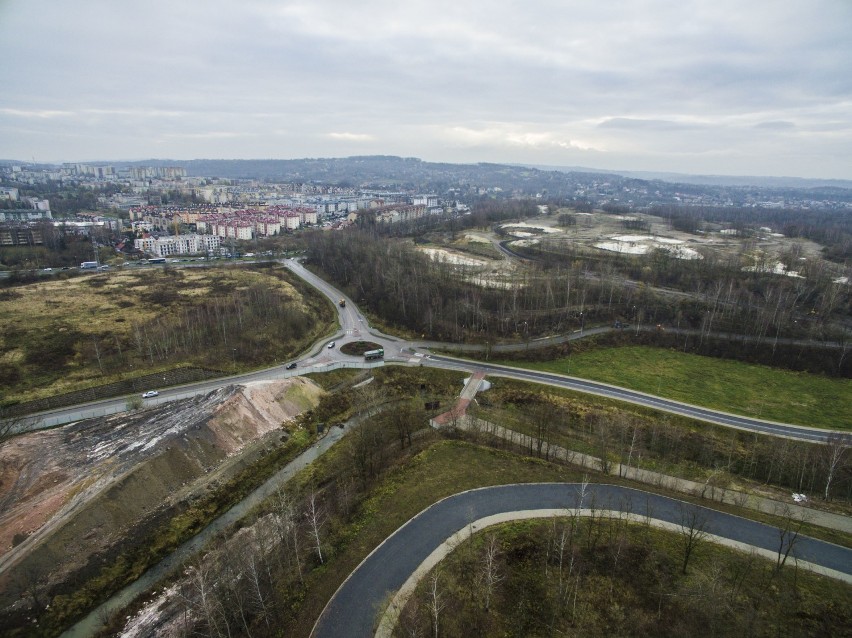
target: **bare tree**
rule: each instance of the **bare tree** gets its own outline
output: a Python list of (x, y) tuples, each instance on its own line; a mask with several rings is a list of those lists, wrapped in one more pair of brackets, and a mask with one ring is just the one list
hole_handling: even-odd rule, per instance
[(418, 614), (419, 606), (412, 604), (407, 604), (404, 608), (398, 621), (398, 626), (402, 635), (408, 638), (423, 638), (424, 634), (421, 622), (422, 617)]
[(484, 609), (487, 613), (490, 609), (491, 600), (496, 587), (505, 577), (500, 573), (498, 561), (500, 548), (496, 535), (490, 534), (487, 539), (483, 554), (479, 580), (482, 586), (482, 592), (484, 599)]
[(250, 638), (252, 636), (249, 625), (248, 606), (248, 602), (243, 574), (240, 570), (242, 561), (242, 556), (239, 561), (229, 560), (224, 561), (222, 568), (222, 576), (221, 580), (230, 613), (238, 615), (246, 636)]
[(0, 420), (0, 446), (13, 435), (14, 427), (11, 419)]
[(32, 611), (38, 616), (44, 611), (47, 605), (46, 579), (42, 569), (34, 565), (26, 564), (16, 570), (13, 580), (13, 585), (16, 590), (17, 597), (25, 600), (30, 598)]
[(274, 502), (273, 522), (280, 541), (283, 546), (288, 568), (295, 567), (299, 580), (303, 581), (303, 573), (301, 561), (300, 534), (296, 504), (293, 498), (280, 487), (276, 492)]
[(782, 525), (778, 528), (779, 538), (779, 544), (777, 558), (776, 569), (781, 570), (784, 566), (788, 557), (796, 545), (798, 544), (800, 532), (807, 518), (806, 513), (795, 514), (789, 505), (784, 505), (781, 515), (783, 520)]
[(0, 448), (8, 440), (17, 434), (26, 430), (27, 420), (24, 416), (14, 416), (8, 408), (0, 408)]
[(226, 619), (223, 627), (222, 607), (215, 591), (218, 572), (217, 558), (211, 553), (199, 558), (187, 569), (188, 581), (188, 587), (183, 595), (184, 601), (191, 614), (206, 626), (209, 634), (213, 636), (222, 636), (230, 633)]
[(437, 570), (433, 572), (429, 581), (427, 593), (428, 598), (427, 607), (430, 615), (433, 632), (433, 638), (438, 638), (439, 632), (439, 623), (440, 615), (446, 605), (438, 585), (439, 574)]
[(852, 447), (852, 435), (837, 432), (831, 434), (827, 437), (825, 453), (823, 458), (826, 471), (826, 479), (824, 493), (825, 500), (829, 500), (831, 486), (839, 470), (844, 466), (849, 448)]
[(680, 532), (683, 542), (684, 557), (682, 565), (682, 573), (686, 574), (689, 561), (697, 546), (705, 540), (707, 535), (706, 529), (707, 525), (707, 521), (706, 516), (701, 509), (693, 506), (689, 507), (681, 505), (681, 513)]
[(241, 558), (243, 575), (247, 583), (248, 597), (255, 608), (265, 620), (267, 627), (269, 627), (269, 621), (267, 603), (266, 585), (263, 574), (260, 568), (258, 556), (263, 550), (256, 541), (253, 539), (244, 545)]
[(575, 517), (579, 517), (579, 511), (583, 508), (584, 502), (589, 492), (589, 488), (590, 482), (588, 475), (584, 474), (583, 479), (577, 491), (577, 497), (578, 497), (576, 510)]
[(406, 403), (401, 405), (396, 409), (391, 412), (391, 419), (396, 428), (400, 443), (401, 450), (407, 445), (410, 447), (412, 443), (412, 434), (418, 421), (414, 407), (411, 403)]
[(321, 505), (318, 503), (316, 491), (312, 488), (308, 497), (305, 513), (305, 517), (308, 523), (314, 549), (317, 555), (320, 565), (324, 563), (322, 551), (321, 532), (326, 520), (326, 515)]
[[(636, 445), (638, 433), (638, 428), (635, 424), (632, 429), (632, 433), (631, 440), (626, 462), (626, 470), (629, 470), (633, 456)], [(624, 468), (620, 466), (620, 475), (623, 475)]]
[(364, 488), (381, 470), (385, 461), (385, 431), (381, 422), (376, 417), (369, 417), (354, 428), (350, 437), (349, 449), (354, 466)]

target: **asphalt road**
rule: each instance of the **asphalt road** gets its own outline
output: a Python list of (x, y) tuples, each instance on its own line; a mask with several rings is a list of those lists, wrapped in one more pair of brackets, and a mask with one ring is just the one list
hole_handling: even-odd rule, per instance
[[(344, 362), (363, 364), (363, 358), (341, 354), (339, 347), (349, 341), (367, 340), (380, 344), (385, 350), (385, 360), (392, 362), (418, 361), (425, 365), (471, 372), (484, 371), (488, 374), (547, 384), (599, 395), (701, 420), (724, 426), (814, 442), (825, 442), (830, 431), (754, 419), (691, 405), (597, 382), (543, 372), (532, 371), (429, 354), (428, 347), (440, 345), (429, 342), (410, 342), (384, 334), (371, 327), (352, 300), (330, 284), (312, 273), (294, 259), (282, 260), (285, 266), (316, 288), (334, 303), (338, 310), (340, 330), (333, 338), (315, 345), (311, 352), (297, 361), (297, 370), (286, 370), (284, 364), (255, 372), (168, 389), (159, 389), (160, 396), (145, 402), (156, 403), (197, 395), (228, 384), (289, 377), (309, 371), (321, 371), (330, 364)], [(92, 417), (120, 412), (126, 410), (126, 398), (117, 398), (42, 413), (28, 417), (22, 426), (21, 430), (33, 430)], [(586, 335), (611, 330), (605, 327), (586, 330)], [(552, 341), (580, 338), (583, 333), (556, 338)], [(335, 348), (326, 347), (331, 340), (337, 341)], [(341, 298), (346, 300), (345, 308), (337, 305)]]
[(700, 407), (597, 382), (545, 372), (526, 370), (481, 362), (472, 362), (439, 355), (430, 355), (424, 359), (423, 364), (443, 368), (451, 368), (473, 372), (483, 371), (492, 376), (499, 376), (555, 386), (632, 403), (729, 427), (814, 442), (824, 442), (831, 431), (765, 421)]
[[(423, 511), (395, 532), (366, 559), (338, 589), (319, 618), (312, 634), (316, 638), (362, 638), (373, 635), (377, 615), (390, 592), (398, 590), (417, 567), (445, 540), (474, 520), (492, 515), (522, 510), (574, 508), (579, 506), (579, 484), (524, 484), (485, 488), (461, 493), (440, 501)], [(588, 508), (594, 502), (594, 508), (628, 511), (676, 524), (683, 522), (684, 511), (697, 510), (707, 533), (777, 553), (780, 533), (775, 527), (639, 490), (609, 485), (589, 485), (582, 507)], [(852, 573), (852, 550), (828, 543), (800, 536), (791, 553), (787, 564), (796, 558), (847, 574)]]

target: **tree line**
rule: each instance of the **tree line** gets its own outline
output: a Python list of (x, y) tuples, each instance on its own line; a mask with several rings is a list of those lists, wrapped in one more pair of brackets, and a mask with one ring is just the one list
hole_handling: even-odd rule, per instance
[[(531, 337), (576, 330), (588, 324), (620, 322), (644, 325), (669, 324), (677, 327), (699, 329), (702, 333), (725, 332), (762, 338), (803, 337), (834, 340), (847, 339), (837, 320), (852, 313), (852, 300), (846, 286), (829, 281), (827, 277), (800, 279), (743, 274), (741, 267), (711, 259), (688, 261), (672, 259), (661, 251), (644, 260), (590, 256), (564, 242), (557, 247), (547, 242), (532, 250), (537, 261), (505, 278), (476, 268), (432, 260), (406, 241), (391, 241), (366, 229), (343, 233), (315, 233), (306, 237), (307, 258), (359, 302), (389, 321), (436, 340), (475, 341)], [(657, 288), (644, 282), (689, 290), (688, 295)]]
[(636, 412), (594, 406), (511, 384), (503, 389), (493, 389), (479, 401), (489, 410), (497, 409), (501, 412), (493, 419), (501, 423), (511, 420), (524, 432), (537, 438), (540, 443), (528, 453), (548, 459), (551, 444), (591, 453), (602, 459), (604, 473), (610, 472), (616, 463), (625, 466), (657, 470), (705, 483), (707, 489), (725, 489), (730, 482), (743, 479), (754, 485), (764, 484), (798, 493), (806, 493), (828, 500), (852, 501), (852, 434), (840, 431), (830, 436), (827, 444), (817, 444), (735, 430), (718, 430), (709, 426), (699, 431), (690, 430), (670, 417), (661, 418)]

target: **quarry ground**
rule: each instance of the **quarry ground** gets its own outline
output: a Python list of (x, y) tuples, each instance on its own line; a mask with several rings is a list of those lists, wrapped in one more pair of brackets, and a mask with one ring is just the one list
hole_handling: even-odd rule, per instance
[[(498, 240), (507, 240), (509, 247), (529, 246), (545, 242), (566, 243), (595, 254), (645, 255), (656, 249), (665, 249), (672, 257), (688, 260), (712, 256), (723, 259), (736, 255), (746, 267), (757, 267), (776, 274), (795, 276), (798, 261), (821, 259), (821, 246), (811, 240), (786, 238), (778, 229), (765, 227), (750, 236), (739, 236), (733, 229), (721, 226), (712, 226), (697, 235), (673, 229), (666, 219), (648, 214), (626, 216), (601, 213), (579, 213), (575, 215), (576, 225), (560, 226), (557, 219), (560, 213), (573, 214), (566, 208), (552, 214), (517, 222), (505, 222), (500, 224), (504, 237), (486, 231), (468, 231), (452, 238), (448, 236), (431, 246), (421, 246), (420, 250), (436, 260), (467, 267), (470, 281), (488, 287), (506, 287), (506, 281), (512, 278), (517, 265), (495, 250), (488, 251), (489, 245)], [(783, 255), (796, 255), (789, 270), (779, 265)], [(647, 230), (628, 230), (627, 224), (638, 221), (646, 224)]]
[(37, 574), (42, 588), (57, 586), (80, 570), (95, 556), (163, 519), (187, 502), (227, 480), (240, 469), (290, 438), (294, 416), (315, 405), (322, 390), (308, 379), (300, 378), (228, 387), (204, 395), (112, 417), (82, 421), (59, 428), (16, 437), (0, 449), (0, 593), (0, 612), (21, 603), (22, 582)]

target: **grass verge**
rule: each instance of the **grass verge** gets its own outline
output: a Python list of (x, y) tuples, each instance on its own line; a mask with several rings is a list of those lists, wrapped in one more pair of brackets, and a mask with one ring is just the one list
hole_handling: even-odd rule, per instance
[(552, 372), (590, 379), (676, 400), (758, 418), (822, 428), (852, 429), (852, 380), (830, 378), (809, 374), (643, 346), (629, 346), (616, 348), (593, 350), (546, 362), (504, 361), (505, 365)]

